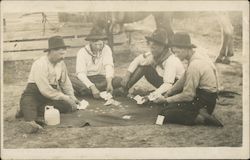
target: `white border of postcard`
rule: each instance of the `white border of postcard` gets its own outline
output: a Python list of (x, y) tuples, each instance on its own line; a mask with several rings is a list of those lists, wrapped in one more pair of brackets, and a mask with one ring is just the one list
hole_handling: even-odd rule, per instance
[[(1, 13), (8, 12), (29, 12), (50, 11), (57, 12), (61, 11), (68, 12), (108, 11), (189, 11), (243, 11), (243, 70), (243, 140), (242, 147), (194, 147), (160, 148), (96, 148), (74, 149), (72, 148), (68, 149), (64, 148), (58, 149), (2, 149), (1, 156), (4, 159), (144, 159), (185, 158), (183, 159), (192, 158), (196, 158), (217, 159), (221, 158), (226, 159), (226, 158), (235, 159), (243, 158), (244, 159), (249, 158), (249, 5), (248, 1), (1, 1)], [(1, 130), (3, 130), (3, 121), (1, 118)], [(3, 141), (3, 135), (1, 131), (1, 138)], [(1, 146), (3, 146), (3, 142), (1, 142)], [(2, 72), (2, 66), (1, 68), (1, 74)]]

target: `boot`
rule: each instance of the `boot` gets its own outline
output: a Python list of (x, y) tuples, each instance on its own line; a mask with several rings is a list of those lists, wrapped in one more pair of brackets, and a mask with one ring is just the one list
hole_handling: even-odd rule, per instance
[(201, 110), (200, 108), (199, 115), (200, 117), (201, 115), (204, 119), (204, 124), (207, 125), (215, 126), (219, 127), (223, 127), (223, 124), (213, 115), (208, 114), (207, 110), (203, 108)]
[(38, 132), (39, 130), (43, 130), (43, 127), (38, 124), (34, 121), (30, 121), (28, 122), (22, 122), (20, 123), (20, 127), (23, 133), (29, 134), (33, 134)]
[(18, 119), (23, 117), (23, 112), (22, 114), (21, 110), (18, 110), (15, 115), (15, 118)]

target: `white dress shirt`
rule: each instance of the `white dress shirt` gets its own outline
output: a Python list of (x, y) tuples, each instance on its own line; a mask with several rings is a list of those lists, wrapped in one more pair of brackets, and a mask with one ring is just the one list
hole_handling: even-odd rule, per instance
[(96, 55), (93, 54), (90, 48), (90, 45), (86, 45), (86, 46), (80, 49), (77, 54), (76, 63), (76, 72), (77, 76), (88, 88), (93, 85), (94, 85), (88, 78), (88, 76), (101, 75), (105, 75), (107, 79), (108, 78), (112, 78), (114, 74), (114, 66), (113, 61), (112, 52), (109, 46), (105, 44), (101, 52)]

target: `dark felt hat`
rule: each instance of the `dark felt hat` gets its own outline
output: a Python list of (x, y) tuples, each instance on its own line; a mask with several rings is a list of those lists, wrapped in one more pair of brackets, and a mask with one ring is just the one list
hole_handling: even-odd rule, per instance
[(196, 48), (196, 45), (195, 45), (191, 43), (191, 39), (189, 34), (184, 32), (178, 32), (174, 34), (172, 39), (171, 42), (170, 46), (172, 47), (185, 48)]
[(168, 45), (168, 39), (166, 31), (162, 29), (157, 29), (149, 36), (145, 36), (145, 37), (148, 41), (152, 41), (159, 44), (164, 45)]
[(46, 52), (50, 50), (55, 49), (66, 48), (70, 46), (66, 45), (65, 44), (63, 38), (60, 36), (52, 36), (54, 37), (50, 37), (48, 40), (48, 49), (44, 50), (44, 52)]
[(86, 41), (90, 41), (103, 40), (107, 40), (107, 37), (105, 33), (104, 33), (100, 30), (94, 29), (96, 30), (92, 30), (89, 35), (85, 38)]

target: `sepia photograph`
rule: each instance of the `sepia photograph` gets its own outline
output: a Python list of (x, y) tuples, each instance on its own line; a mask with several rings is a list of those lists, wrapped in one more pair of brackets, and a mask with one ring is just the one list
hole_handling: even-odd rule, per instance
[(1, 8), (1, 145), (1, 159), (146, 159), (185, 158), (211, 159), (224, 158), (249, 159), (249, 2), (243, 0), (238, 2), (234, 1), (1, 1)]

